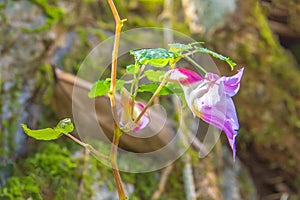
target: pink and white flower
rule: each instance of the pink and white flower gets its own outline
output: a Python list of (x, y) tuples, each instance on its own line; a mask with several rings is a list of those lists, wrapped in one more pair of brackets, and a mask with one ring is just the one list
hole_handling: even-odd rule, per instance
[[(132, 109), (133, 103), (133, 102), (128, 91), (127, 90), (123, 88), (121, 91), (121, 107), (118, 112), (119, 116), (119, 122), (121, 127), (127, 127), (125, 126), (132, 124), (130, 123), (134, 123), (134, 121), (145, 107), (143, 103), (138, 101), (134, 101), (134, 106)], [(147, 113), (143, 115), (139, 121), (134, 127), (132, 131), (137, 132), (141, 130), (147, 126), (149, 124), (150, 120), (147, 114)]]
[(238, 73), (230, 77), (220, 77), (219, 75), (212, 73), (207, 73), (203, 78), (197, 73), (191, 70), (183, 68), (176, 68), (169, 71), (169, 76), (168, 80), (172, 82), (178, 82), (183, 88), (186, 100), (189, 107), (195, 116), (197, 116), (207, 123), (216, 127), (224, 131), (227, 137), (233, 153), (234, 159), (236, 155), (236, 148), (235, 139), (238, 134), (239, 124), (234, 103), (231, 97), (237, 93), (240, 87), (240, 82), (243, 74), (244, 68), (238, 70)]

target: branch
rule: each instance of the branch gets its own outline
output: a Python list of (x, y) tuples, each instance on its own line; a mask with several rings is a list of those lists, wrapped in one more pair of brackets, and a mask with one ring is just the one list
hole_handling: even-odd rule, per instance
[(167, 182), (167, 180), (173, 168), (174, 164), (170, 164), (172, 165), (167, 166), (163, 171), (161, 175), (161, 176), (158, 186), (158, 190), (156, 191), (155, 192), (152, 197), (151, 200), (155, 200), (159, 199), (159, 198), (164, 191), (165, 190), (165, 186)]
[(77, 200), (81, 200), (81, 197), (84, 190), (84, 177), (86, 176), (88, 168), (89, 155), (90, 151), (86, 148), (85, 147), (84, 156), (84, 162), (83, 166), (82, 177), (80, 181), (79, 189), (77, 195)]
[(119, 141), (120, 136), (121, 138), (121, 131), (118, 124), (119, 123), (116, 106), (116, 99), (115, 95), (116, 91), (116, 83), (117, 67), (117, 63), (119, 46), (121, 29), (122, 29), (123, 23), (123, 22), (127, 20), (121, 20), (119, 16), (118, 12), (114, 4), (113, 0), (108, 0), (108, 2), (114, 17), (116, 23), (115, 36), (114, 46), (112, 54), (111, 80), (110, 91), (108, 95), (110, 99), (111, 106), (114, 123), (114, 134), (110, 157), (112, 166), (113, 173), (117, 188), (118, 194), (120, 200), (124, 200), (128, 199), (126, 195), (118, 169), (117, 164), (117, 152)]
[(109, 159), (108, 156), (105, 155), (99, 152), (90, 145), (83, 142), (78, 139), (70, 134), (64, 134), (67, 136), (77, 143), (85, 148), (97, 156), (97, 157), (102, 158), (107, 160)]

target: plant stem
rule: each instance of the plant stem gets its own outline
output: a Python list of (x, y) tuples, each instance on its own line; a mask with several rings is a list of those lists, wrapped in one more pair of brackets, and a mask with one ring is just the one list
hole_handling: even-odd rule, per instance
[(83, 166), (82, 175), (80, 182), (78, 191), (77, 196), (77, 200), (81, 200), (81, 197), (84, 190), (84, 178), (86, 175), (88, 171), (88, 167), (89, 155), (90, 151), (86, 148), (83, 150), (85, 150), (84, 153), (84, 162)]
[(124, 200), (128, 199), (125, 193), (122, 182), (121, 177), (118, 170), (117, 161), (117, 152), (118, 148), (119, 140), (122, 134), (118, 124), (118, 118), (116, 106), (116, 100), (115, 96), (116, 88), (117, 63), (119, 46), (120, 36), (121, 30), (123, 25), (123, 22), (127, 20), (121, 20), (119, 16), (118, 12), (114, 4), (113, 0), (108, 0), (109, 5), (114, 17), (116, 23), (115, 36), (114, 46), (112, 54), (111, 80), (110, 91), (108, 97), (109, 95), (111, 105), (112, 113), (114, 121), (114, 131), (113, 142), (111, 150), (110, 159), (111, 159), (112, 169), (117, 188), (118, 192), (118, 195), (120, 200)]
[(127, 132), (133, 129), (135, 125), (139, 122), (142, 117), (146, 112), (149, 108), (155, 99), (158, 95), (159, 93), (163, 88), (167, 82), (168, 80), (168, 76), (169, 78), (170, 74), (166, 74), (164, 78), (157, 89), (156, 90), (150, 99), (147, 103), (144, 108), (135, 120), (131, 123), (129, 123), (129, 125), (124, 127), (122, 130), (125, 132)]
[(186, 59), (192, 64), (197, 67), (201, 70), (206, 74), (207, 72), (201, 65), (196, 62), (191, 58), (188, 56), (184, 55), (185, 60)]
[(110, 159), (111, 161), (112, 169), (116, 184), (119, 198), (121, 200), (126, 200), (128, 199), (125, 192), (122, 182), (120, 174), (118, 169), (117, 160), (117, 156), (119, 140), (122, 134), (120, 129), (118, 126), (114, 125), (114, 132), (113, 143), (111, 149)]
[(159, 86), (154, 93), (148, 102), (145, 107), (141, 112), (137, 118), (135, 119), (134, 124), (137, 124), (142, 117), (145, 113), (147, 110), (151, 105), (160, 92), (167, 82), (167, 77), (168, 79), (169, 74), (167, 74), (162, 81)]
[(116, 107), (116, 101), (115, 97), (116, 87), (117, 64), (117, 62), (119, 47), (120, 35), (123, 24), (123, 22), (127, 20), (122, 20), (121, 20), (118, 13), (113, 1), (114, 0), (108, 0), (109, 5), (111, 9), (116, 23), (115, 33), (114, 48), (113, 46), (112, 57), (111, 76), (111, 80), (110, 91), (108, 95), (110, 98), (112, 113), (115, 123), (119, 124), (118, 123), (118, 117)]
[[(139, 80), (142, 74), (144, 69), (145, 69), (145, 65), (142, 65), (140, 69), (140, 73), (139, 71), (138, 75), (134, 74), (133, 77), (134, 75), (131, 87), (131, 91), (130, 91), (132, 102), (130, 114), (131, 118), (133, 117), (133, 112), (134, 110), (136, 97), (138, 92)], [(135, 67), (137, 67), (136, 65)]]
[(77, 143), (85, 148), (97, 156), (97, 157), (102, 158), (108, 160), (109, 160), (109, 157), (101, 153), (92, 147), (92, 146), (81, 141), (72, 135), (70, 134), (64, 134), (67, 136)]

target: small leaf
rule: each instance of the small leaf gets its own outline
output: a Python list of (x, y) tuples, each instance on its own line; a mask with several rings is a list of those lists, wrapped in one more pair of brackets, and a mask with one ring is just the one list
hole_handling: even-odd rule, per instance
[(61, 120), (54, 129), (54, 130), (59, 132), (62, 133), (67, 134), (73, 131), (74, 130), (74, 126), (73, 123), (72, 123), (70, 118), (66, 118), (66, 119)]
[(62, 135), (63, 134), (59, 132), (52, 129), (53, 128), (48, 128), (36, 130), (32, 130), (28, 128), (25, 124), (21, 124), (22, 127), (25, 133), (30, 136), (38, 140), (52, 140), (56, 139)]
[(231, 69), (232, 70), (233, 70), (235, 65), (237, 64), (235, 63), (229, 58), (215, 52), (205, 48), (199, 47), (195, 47), (195, 48), (198, 52), (205, 53), (206, 53), (213, 56), (214, 57), (224, 61), (227, 62)]
[(67, 134), (73, 131), (74, 130), (74, 126), (70, 119), (68, 118), (61, 120), (54, 129), (50, 128), (41, 129), (37, 130), (32, 130), (28, 128), (25, 124), (21, 124), (22, 127), (25, 133), (30, 136), (38, 140), (53, 140), (58, 138), (63, 134)]
[(61, 132), (53, 130), (52, 128), (48, 128), (36, 130), (32, 130), (28, 128), (25, 124), (21, 124), (22, 127), (25, 133), (30, 136), (38, 140), (53, 140), (59, 138), (62, 134)]
[[(94, 83), (89, 93), (88, 92), (88, 97), (91, 98), (92, 98), (105, 95), (109, 93), (110, 89), (110, 78), (105, 79), (107, 80), (100, 80)], [(116, 90), (120, 90), (124, 85), (125, 84), (125, 80), (117, 80), (116, 83)]]
[(188, 45), (179, 43), (172, 43), (174, 44), (169, 44), (170, 48), (169, 51), (178, 53), (182, 53), (180, 52), (191, 50), (193, 48), (189, 43)]
[[(143, 84), (139, 86), (138, 91), (139, 92), (149, 92), (154, 93), (157, 89), (159, 86), (159, 84), (152, 83), (150, 84)], [(160, 92), (159, 92), (158, 96), (168, 95), (174, 93), (171, 90), (164, 86)]]
[(148, 70), (144, 72), (144, 74), (147, 78), (149, 80), (155, 82), (160, 82), (166, 73), (165, 71), (160, 71)]
[(121, 90), (124, 86), (126, 81), (125, 80), (121, 80), (117, 79), (116, 82), (116, 89), (117, 91)]
[(126, 68), (126, 72), (129, 74), (137, 74), (140, 70), (139, 66), (138, 66), (131, 64), (132, 65), (128, 65)]
[(105, 95), (108, 94), (108, 93), (110, 89), (110, 84), (105, 80), (100, 80), (96, 82), (95, 82), (92, 87), (89, 93), (88, 92), (88, 97), (91, 98), (92, 98)]
[(166, 87), (172, 91), (175, 95), (179, 97), (182, 103), (183, 108), (185, 105), (186, 107), (186, 101), (183, 89), (182, 88), (180, 85), (180, 84), (173, 82), (168, 82), (165, 87)]
[(141, 64), (139, 65), (144, 65), (148, 64), (153, 66), (156, 67), (160, 68), (164, 67), (170, 63), (174, 63), (174, 60), (176, 60), (176, 58), (180, 57), (180, 54), (176, 53), (177, 52), (172, 52), (165, 49), (159, 48), (155, 48), (157, 49), (144, 49), (131, 51), (131, 54), (135, 57), (136, 63)]

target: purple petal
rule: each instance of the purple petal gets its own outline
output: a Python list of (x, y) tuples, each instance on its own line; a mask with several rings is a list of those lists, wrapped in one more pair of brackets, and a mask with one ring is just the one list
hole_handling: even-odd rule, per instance
[(197, 92), (197, 95), (192, 95), (197, 98), (191, 99), (186, 99), (192, 101), (189, 105), (191, 105), (191, 110), (199, 117), (204, 121), (213, 126), (219, 129), (224, 131), (227, 137), (232, 150), (235, 159), (236, 151), (235, 138), (238, 134), (237, 131), (239, 127), (239, 124), (234, 104), (230, 96), (225, 93), (223, 88), (221, 79), (215, 81), (215, 79), (210, 79), (215, 82), (208, 82), (206, 87), (201, 86), (201, 90), (196, 88), (193, 92)]
[(209, 81), (214, 82), (220, 79), (220, 76), (216, 74), (210, 72), (206, 73), (205, 78), (205, 79)]
[(238, 73), (233, 76), (229, 77), (222, 77), (221, 79), (224, 83), (224, 89), (227, 95), (228, 94), (230, 96), (234, 96), (239, 90), (240, 86), (240, 82), (243, 75), (244, 69), (243, 67), (242, 69), (238, 70)]
[[(149, 124), (150, 120), (145, 114), (144, 114), (140, 120), (138, 124), (133, 130), (133, 132), (137, 132), (141, 130), (147, 126)], [(136, 112), (137, 116), (138, 116), (141, 111), (145, 108), (144, 104), (142, 102), (136, 101), (135, 103), (136, 109), (137, 107), (139, 111), (138, 112), (137, 114)]]
[(203, 79), (200, 75), (193, 71), (187, 69), (181, 68), (177, 68), (170, 71), (170, 81), (175, 81), (180, 83), (184, 91), (186, 100), (189, 107), (193, 113), (206, 122), (211, 125), (224, 131), (226, 135), (233, 153), (234, 160), (236, 155), (236, 148), (235, 139), (238, 134), (239, 124), (237, 116), (235, 107), (233, 101), (231, 97), (237, 93), (240, 87), (240, 82), (243, 74), (244, 68), (240, 69), (236, 75), (229, 77), (220, 77), (219, 75), (212, 73), (207, 73)]
[(137, 132), (141, 130), (146, 127), (149, 123), (150, 121), (148, 117), (144, 115), (143, 115), (138, 124), (133, 130), (133, 132)]
[[(199, 116), (202, 120), (213, 126), (214, 126), (219, 129), (224, 131), (226, 135), (233, 153), (234, 160), (236, 155), (236, 150), (235, 139), (238, 134), (239, 122), (238, 122), (236, 113), (235, 108), (233, 102), (231, 98), (227, 98), (227, 103), (225, 108), (221, 101), (215, 105), (211, 108), (207, 106), (203, 106), (203, 107), (200, 112), (202, 113)], [(223, 108), (227, 110), (224, 112)]]
[[(130, 123), (134, 123), (133, 122), (132, 118), (136, 118), (145, 107), (143, 103), (138, 101), (135, 101), (133, 112), (133, 116), (131, 116), (132, 100), (131, 100), (129, 92), (125, 89), (122, 89), (121, 92), (121, 107), (122, 108), (118, 109), (118, 114), (120, 117), (120, 122), (119, 120), (120, 126), (124, 126), (123, 127)], [(144, 114), (136, 126), (134, 127), (133, 132), (137, 132), (141, 130), (147, 126), (149, 124), (150, 120), (147, 116), (148, 115)]]

